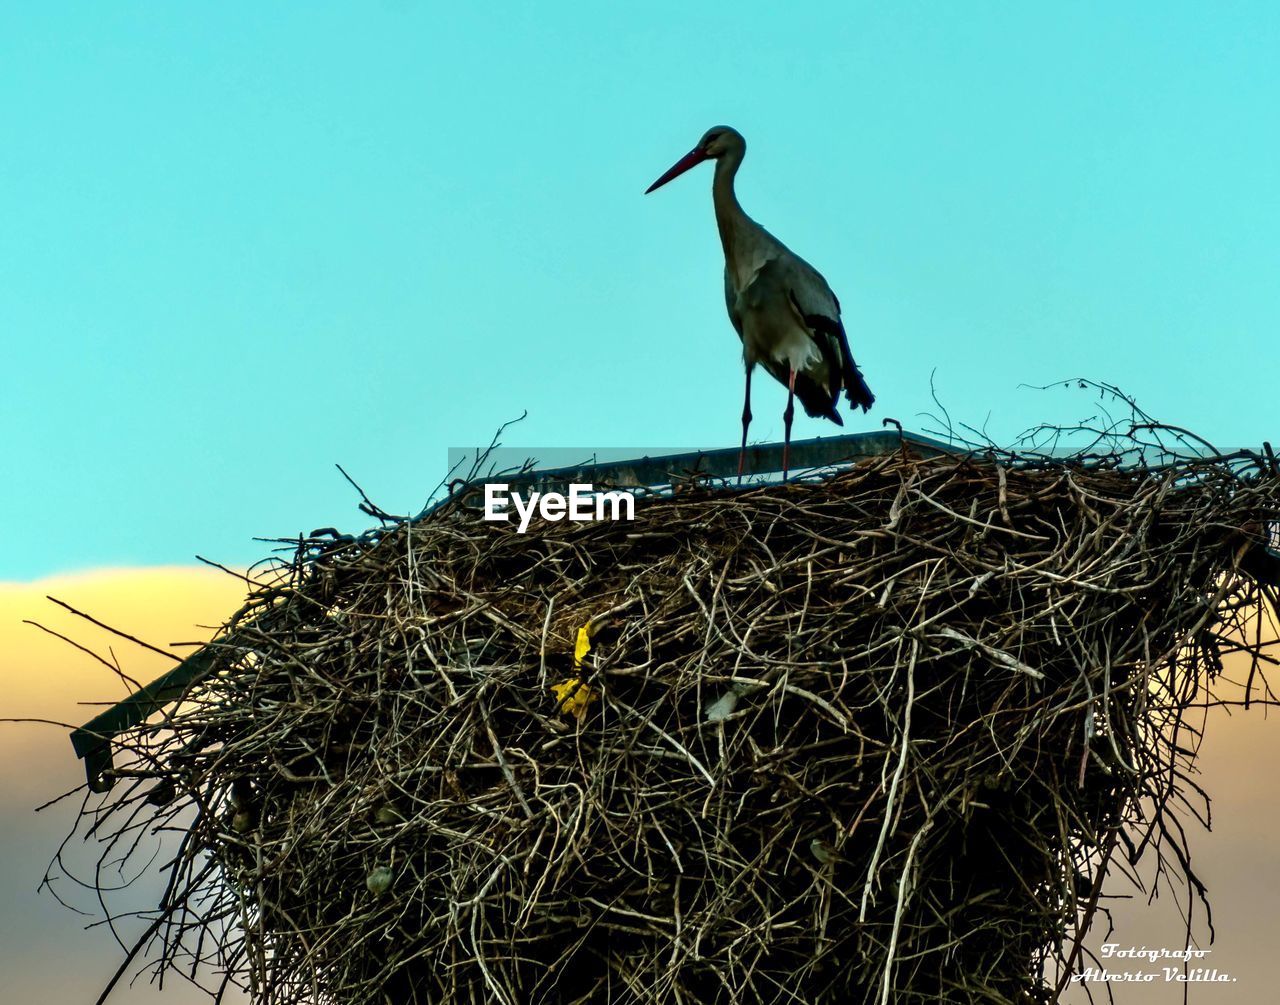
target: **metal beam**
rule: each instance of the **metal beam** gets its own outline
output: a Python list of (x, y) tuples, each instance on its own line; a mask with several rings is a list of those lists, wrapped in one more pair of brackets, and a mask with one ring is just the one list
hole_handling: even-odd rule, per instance
[(115, 781), (106, 774), (113, 766), (112, 742), (117, 734), (132, 728), (169, 704), (182, 698), (193, 684), (197, 683), (212, 670), (216, 649), (206, 646), (160, 677), (102, 713), (71, 733), (71, 741), (77, 757), (84, 759), (89, 788), (96, 792), (107, 792)]
[[(502, 481), (512, 487), (552, 487), (584, 482), (611, 487), (659, 487), (695, 475), (729, 481), (738, 475), (739, 448), (724, 448), (610, 462), (541, 469), (502, 477)], [(892, 430), (879, 430), (870, 432), (792, 441), (789, 450), (790, 470), (800, 476), (807, 470), (828, 468), (905, 450), (923, 457), (972, 452), (923, 435)], [(772, 443), (747, 446), (745, 469), (751, 478), (779, 474), (782, 468), (783, 443)], [(479, 483), (500, 480), (496, 476), (478, 479)], [(757, 481), (743, 487), (753, 487)]]

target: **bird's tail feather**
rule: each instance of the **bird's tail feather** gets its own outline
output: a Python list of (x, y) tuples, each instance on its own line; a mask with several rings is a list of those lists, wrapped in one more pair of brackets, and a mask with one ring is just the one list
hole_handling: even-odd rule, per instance
[(869, 411), (875, 400), (875, 396), (868, 387), (859, 369), (852, 360), (848, 358), (845, 379), (846, 396), (850, 404), (855, 407), (861, 407), (864, 412)]
[[(842, 426), (843, 422), (837, 410), (838, 398), (838, 391), (833, 395), (829, 389), (821, 385), (805, 373), (796, 373), (795, 392), (807, 414), (812, 417), (826, 418)], [(786, 384), (787, 376), (785, 372), (778, 378), (781, 383)]]

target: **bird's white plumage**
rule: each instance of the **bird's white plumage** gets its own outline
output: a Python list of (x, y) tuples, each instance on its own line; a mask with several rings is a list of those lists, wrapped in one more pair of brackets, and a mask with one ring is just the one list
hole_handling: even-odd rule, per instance
[(775, 364), (808, 374), (821, 386), (830, 388), (833, 375), (828, 372), (827, 359), (818, 340), (827, 336), (813, 330), (805, 321), (806, 316), (820, 315), (839, 321), (839, 308), (834, 296), (815, 270), (757, 225), (741, 237), (740, 255), (751, 263), (751, 268), (735, 268), (727, 264), (725, 272), (726, 304), (730, 318), (743, 342), (744, 361), (749, 365), (756, 363)]

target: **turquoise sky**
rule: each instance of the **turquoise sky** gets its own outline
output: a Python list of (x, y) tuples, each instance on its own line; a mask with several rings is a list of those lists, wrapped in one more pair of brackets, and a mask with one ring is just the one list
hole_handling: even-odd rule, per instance
[[(529, 410), (507, 443), (614, 448), (729, 446), (737, 440), (741, 376), (738, 345), (725, 317), (706, 167), (648, 198), (642, 190), (715, 122), (736, 125), (750, 143), (738, 190), (747, 210), (822, 271), (841, 297), (852, 343), (879, 405), (845, 429), (877, 428), (886, 415), (919, 429), (930, 407), (930, 373), (951, 414), (1007, 438), (1029, 424), (1090, 414), (1087, 394), (1018, 389), (1080, 374), (1120, 384), (1156, 415), (1233, 445), (1280, 437), (1275, 399), (1280, 321), (1280, 9), (1274, 3), (1034, 3), (434, 4), (387, 1), (355, 4), (8, 3), (0, 6), (0, 336), (0, 462), (6, 475), (0, 580), (101, 565), (187, 562), (195, 552), (238, 563), (264, 553), (251, 538), (367, 524), (333, 464), (338, 461), (388, 510), (416, 510), (444, 473), (446, 447), (485, 442), (499, 423)], [(756, 437), (779, 437), (785, 395), (765, 378), (755, 384)], [(797, 437), (835, 431), (828, 423), (801, 418)]]

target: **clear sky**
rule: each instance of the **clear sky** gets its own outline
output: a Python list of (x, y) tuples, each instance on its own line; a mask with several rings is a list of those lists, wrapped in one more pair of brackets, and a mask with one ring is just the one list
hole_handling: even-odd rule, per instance
[[(735, 124), (750, 144), (738, 186), (745, 209), (821, 270), (841, 297), (855, 353), (879, 402), (845, 429), (877, 428), (885, 415), (922, 427), (931, 376), (952, 414), (1006, 437), (1035, 422), (1089, 414), (1088, 396), (1018, 388), (1081, 374), (1118, 383), (1159, 416), (1236, 445), (1279, 436), (1273, 390), (1280, 379), (1280, 184), (1280, 6), (1258, 3), (857, 3), (433, 4), (421, 3), (0, 4), (0, 217), (1, 459), (9, 484), (0, 507), (6, 537), (0, 580), (99, 566), (187, 562), (196, 552), (239, 563), (262, 555), (252, 537), (367, 524), (333, 462), (342, 463), (386, 509), (415, 510), (444, 474), (446, 447), (486, 442), (498, 423), (529, 410), (507, 443), (596, 447), (727, 446), (737, 442), (741, 375), (737, 342), (725, 317), (707, 167), (646, 198), (642, 190), (715, 122)], [(783, 392), (766, 378), (756, 382), (754, 436), (780, 437)], [(836, 431), (828, 422), (801, 418), (797, 437)]]

